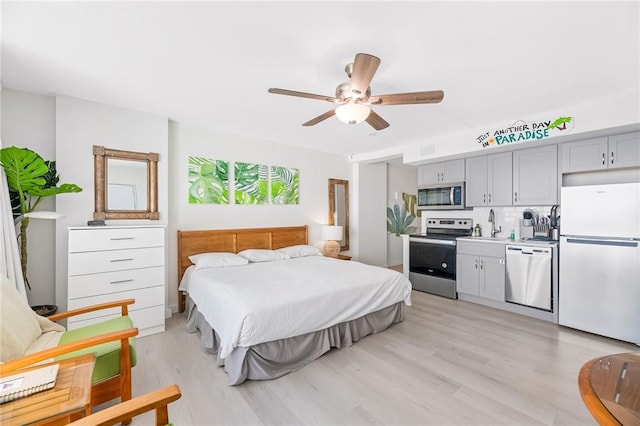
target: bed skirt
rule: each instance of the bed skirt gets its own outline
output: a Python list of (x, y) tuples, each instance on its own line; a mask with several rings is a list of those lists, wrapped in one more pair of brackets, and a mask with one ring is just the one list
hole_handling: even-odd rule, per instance
[[(299, 369), (316, 359), (331, 349), (349, 346), (368, 335), (382, 331), (390, 326), (403, 320), (404, 312), (404, 301), (356, 319), (335, 325), (326, 329), (302, 335), (259, 344), (249, 347), (237, 347), (224, 361), (217, 357), (218, 366), (223, 366), (228, 375), (228, 385), (237, 385), (247, 380), (265, 380), (277, 378)], [(191, 298), (187, 297), (186, 322), (187, 331), (191, 333), (200, 331), (202, 349), (208, 352), (218, 354), (219, 337), (198, 310)]]

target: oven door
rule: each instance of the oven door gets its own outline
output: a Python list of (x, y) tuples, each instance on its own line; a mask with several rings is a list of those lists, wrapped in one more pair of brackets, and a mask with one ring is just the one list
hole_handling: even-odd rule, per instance
[(409, 266), (410, 272), (452, 280), (456, 280), (456, 248), (455, 241), (443, 240), (431, 240), (423, 238), (410, 238), (409, 259)]

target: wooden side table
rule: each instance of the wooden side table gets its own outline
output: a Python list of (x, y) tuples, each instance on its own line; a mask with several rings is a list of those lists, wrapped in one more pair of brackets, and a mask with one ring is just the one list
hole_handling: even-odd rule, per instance
[(640, 352), (611, 355), (591, 360), (582, 366), (578, 379), (579, 391), (586, 406), (596, 421), (601, 425), (635, 425), (640, 424)]
[[(67, 424), (91, 413), (91, 401), (92, 377), (95, 358), (93, 354), (89, 354), (61, 361), (55, 385), (52, 389), (40, 392), (9, 402), (0, 405), (0, 422), (3, 426), (31, 424), (53, 426)], [(19, 371), (25, 371), (43, 367), (39, 365)], [(7, 375), (13, 375), (17, 372), (12, 372)]]

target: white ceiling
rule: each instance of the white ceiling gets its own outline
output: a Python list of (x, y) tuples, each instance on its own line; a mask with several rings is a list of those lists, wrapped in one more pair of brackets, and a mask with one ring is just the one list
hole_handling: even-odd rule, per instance
[[(616, 2), (399, 2), (395, 1), (353, 2), (83, 2), (2, 2), (2, 86), (45, 95), (60, 94), (166, 116), (173, 120), (195, 124), (261, 139), (349, 155), (393, 150), (398, 146), (424, 143), (437, 144), (439, 137), (459, 131), (483, 129), (492, 124), (506, 124), (543, 112), (614, 96), (640, 92), (640, 10), (638, 1)], [(373, 94), (443, 89), (446, 95), (440, 104), (391, 106), (373, 108), (392, 125), (378, 133), (365, 123), (350, 126), (332, 118), (310, 128), (300, 124), (332, 108), (332, 104), (321, 101), (267, 94), (269, 86), (332, 96), (337, 85), (347, 79), (343, 68), (359, 52), (374, 54), (383, 60), (370, 86)]]

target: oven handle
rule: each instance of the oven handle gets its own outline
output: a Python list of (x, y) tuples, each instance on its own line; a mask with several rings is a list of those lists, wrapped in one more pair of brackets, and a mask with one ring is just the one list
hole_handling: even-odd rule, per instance
[(413, 242), (424, 244), (444, 245), (455, 246), (456, 246), (456, 241), (454, 240), (447, 240), (431, 239), (410, 237), (408, 241)]

